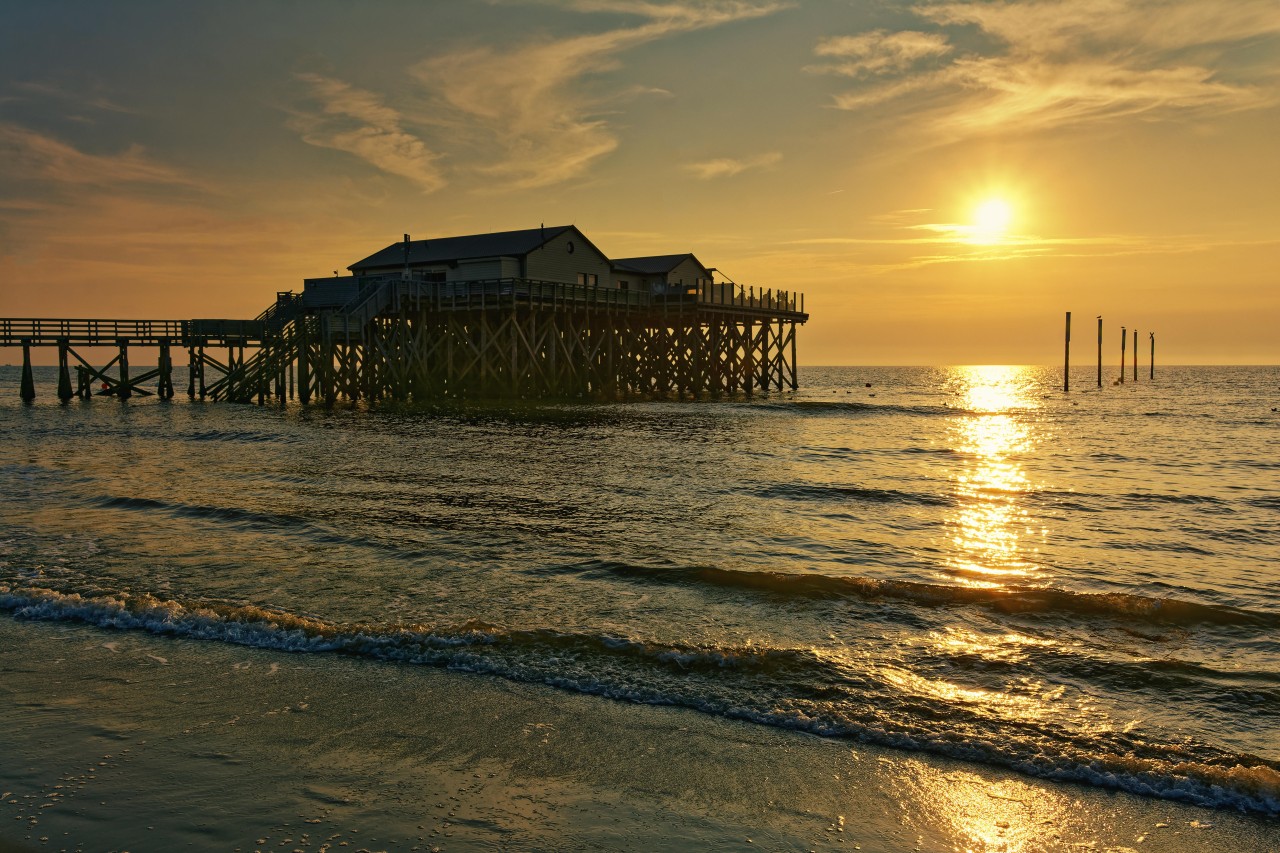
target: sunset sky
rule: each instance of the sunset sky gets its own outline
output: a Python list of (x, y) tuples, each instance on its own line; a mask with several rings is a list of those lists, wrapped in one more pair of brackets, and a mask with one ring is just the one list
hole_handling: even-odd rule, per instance
[(418, 238), (573, 223), (612, 257), (692, 251), (739, 282), (805, 292), (812, 319), (800, 337), (802, 364), (1056, 363), (1061, 359), (1062, 312), (1075, 312), (1080, 365), (1090, 364), (1094, 315), (1102, 314), (1118, 347), (1119, 325), (1154, 332), (1167, 363), (1278, 363), (1280, 354), (1280, 4), (1273, 0), (1217, 0), (940, 3), (737, 0), (501, 0), (193, 3), (45, 1), (6, 3), (0, 33), (0, 317), (251, 317), (306, 276), (328, 275), (409, 233)]

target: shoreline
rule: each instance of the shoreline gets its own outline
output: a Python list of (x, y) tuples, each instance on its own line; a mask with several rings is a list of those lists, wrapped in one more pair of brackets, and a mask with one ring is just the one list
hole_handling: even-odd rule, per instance
[(1280, 824), (1267, 819), (1068, 783), (1056, 783), (951, 759), (830, 739), (663, 706), (636, 705), (487, 676), (323, 654), (299, 654), (61, 623), (27, 622), (0, 616), (0, 690), (6, 697), (0, 717), (0, 793), (0, 841), (18, 849), (215, 850), (467, 850), (478, 849), (973, 850), (1140, 849), (1146, 851), (1268, 850), (1280, 846)]

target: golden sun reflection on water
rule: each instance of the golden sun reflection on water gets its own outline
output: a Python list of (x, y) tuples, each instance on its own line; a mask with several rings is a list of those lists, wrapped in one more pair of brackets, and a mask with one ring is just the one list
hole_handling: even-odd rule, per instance
[(955, 368), (949, 382), (961, 407), (970, 413), (953, 424), (954, 449), (963, 454), (964, 463), (954, 476), (955, 511), (946, 519), (957, 551), (948, 559), (948, 581), (976, 587), (999, 588), (1011, 582), (1025, 583), (1039, 572), (1035, 563), (1030, 560), (1023, 539), (1029, 534), (1028, 513), (1022, 498), (1032, 488), (1018, 456), (1034, 446), (1034, 436), (1023, 415), (1038, 406), (1028, 368), (1009, 366), (968, 366)]

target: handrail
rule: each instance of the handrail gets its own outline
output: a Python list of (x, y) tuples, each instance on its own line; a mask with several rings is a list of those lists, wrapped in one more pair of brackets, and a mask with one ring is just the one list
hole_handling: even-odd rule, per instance
[(164, 340), (178, 341), (185, 337), (186, 321), (176, 320), (59, 319), (45, 318), (0, 318), (0, 345), (15, 345), (24, 341), (36, 345), (50, 345), (64, 339), (68, 344), (112, 343), (119, 339), (159, 341)]
[(259, 314), (255, 321), (263, 323), (265, 329), (272, 331), (278, 331), (295, 318), (302, 303), (301, 295), (288, 291), (284, 292), (278, 292), (276, 302)]
[(349, 316), (357, 313), (368, 314), (368, 305), (378, 305), (371, 315), (355, 318), (366, 322), (390, 305), (406, 298), (452, 307), (479, 301), (486, 304), (489, 299), (510, 298), (531, 302), (560, 304), (579, 303), (611, 306), (646, 307), (669, 304), (682, 297), (699, 304), (724, 306), (803, 314), (803, 295), (794, 292), (726, 284), (704, 284), (698, 287), (680, 288), (672, 285), (665, 293), (653, 294), (647, 291), (627, 290), (606, 286), (520, 278), (506, 278), (462, 281), (426, 281), (387, 275), (362, 277), (359, 294), (341, 309)]
[(728, 283), (705, 283), (698, 290), (698, 299), (701, 303), (753, 308), (804, 314), (804, 295), (796, 292), (760, 288), (758, 292), (753, 286), (744, 286), (730, 282)]

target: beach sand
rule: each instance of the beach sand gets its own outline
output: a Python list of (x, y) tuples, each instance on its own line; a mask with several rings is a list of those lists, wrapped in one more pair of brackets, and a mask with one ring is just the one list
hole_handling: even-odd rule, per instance
[(665, 707), (640, 706), (548, 687), (521, 685), (485, 676), (326, 655), (301, 655), (65, 624), (22, 622), (0, 617), (0, 789), (0, 850), (251, 850), (697, 850), (1036, 851), (1040, 850), (1261, 851), (1280, 848), (1277, 822), (1078, 785), (1054, 783), (909, 751), (878, 748)]

